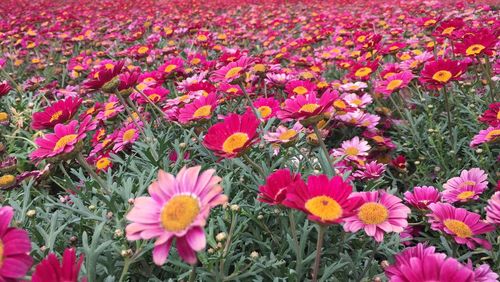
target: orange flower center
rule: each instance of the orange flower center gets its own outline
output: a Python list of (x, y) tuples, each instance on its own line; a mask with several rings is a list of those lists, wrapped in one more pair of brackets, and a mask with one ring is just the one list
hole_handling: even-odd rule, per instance
[(474, 44), (470, 46), (466, 49), (466, 54), (469, 55), (476, 55), (482, 52), (485, 48), (486, 47), (480, 44)]
[(173, 64), (168, 65), (167, 68), (166, 66), (164, 71), (165, 73), (169, 73), (171, 72), (177, 68), (177, 65)]
[(229, 153), (233, 153), (234, 151), (243, 147), (249, 139), (248, 135), (246, 133), (240, 132), (236, 132), (238, 133), (234, 133), (227, 138), (224, 142), (222, 148), (224, 152)]
[(359, 77), (363, 77), (368, 75), (372, 73), (372, 69), (368, 67), (363, 67), (359, 69), (355, 72), (355, 76)]
[(145, 46), (143, 46), (139, 48), (138, 51), (139, 54), (144, 54), (149, 51), (149, 48)]
[(303, 112), (312, 113), (319, 107), (319, 105), (314, 103), (310, 103), (303, 105), (299, 110), (299, 112)]
[(348, 147), (345, 151), (346, 155), (351, 156), (356, 156), (359, 152), (359, 150), (355, 147)]
[(452, 35), (450, 34), (454, 31), (455, 27), (449, 27), (445, 29), (444, 29), (442, 33), (442, 35)]
[(458, 237), (463, 238), (467, 238), (472, 237), (473, 233), (469, 226), (463, 222), (458, 220), (452, 219), (448, 219), (443, 222), (447, 229), (448, 229), (452, 232)]
[[(8, 174), (0, 177), (0, 187), (10, 186), (15, 183), (16, 179), (16, 177), (12, 175)], [(0, 258), (1, 260), (1, 255)]]
[(193, 58), (190, 62), (192, 63), (190, 64), (196, 65), (200, 63), (201, 61), (201, 59), (197, 58)]
[(59, 118), (63, 113), (63, 111), (61, 110), (59, 111), (58, 111), (53, 114), (52, 115), (50, 121), (51, 122), (55, 121), (55, 120), (59, 119)]
[(363, 223), (368, 224), (380, 224), (386, 221), (388, 217), (389, 213), (387, 209), (384, 205), (378, 203), (370, 202), (362, 205), (359, 210), (358, 215), (359, 218)]
[(298, 95), (302, 95), (307, 93), (308, 92), (307, 88), (306, 88), (302, 86), (297, 86), (299, 87), (295, 87), (293, 90), (294, 93)]
[(198, 35), (197, 38), (198, 41), (207, 41), (207, 39), (208, 39), (206, 35), (200, 34), (202, 35)]
[(136, 130), (134, 129), (128, 129), (128, 130), (124, 132), (123, 137), (122, 137), (124, 142), (128, 142), (128, 141), (132, 140), (136, 132)]
[(343, 212), (342, 208), (337, 201), (330, 197), (325, 195), (317, 196), (310, 199), (305, 203), (305, 207), (307, 211), (314, 215), (318, 217), (323, 221), (331, 221), (336, 220), (341, 217)]
[(200, 211), (199, 201), (195, 198), (191, 196), (187, 195), (176, 195), (169, 200), (163, 207), (161, 211), (160, 220), (163, 227), (166, 231), (174, 232), (178, 232), (184, 230), (192, 224), (198, 215)]
[(161, 96), (155, 93), (154, 94), (150, 94), (148, 97), (151, 101), (156, 103), (157, 102), (161, 99)]
[(448, 82), (449, 80), (452, 76), (451, 72), (444, 70), (443, 70), (436, 72), (432, 77), (432, 79), (439, 82), (444, 83)]
[(100, 170), (106, 169), (111, 163), (110, 159), (108, 157), (104, 157), (100, 159), (96, 162), (96, 168)]
[(490, 141), (497, 138), (498, 137), (500, 137), (500, 129), (496, 129), (491, 131), (486, 135), (485, 139), (488, 141)]
[(70, 134), (64, 136), (57, 141), (53, 149), (54, 152), (63, 148), (69, 143), (73, 141), (77, 138), (78, 135), (76, 134)]
[(211, 114), (211, 110), (212, 106), (210, 105), (205, 105), (199, 108), (193, 113), (193, 117), (195, 118), (200, 117), (206, 117), (210, 115)]
[(105, 68), (108, 70), (113, 70), (114, 69), (114, 65), (110, 63), (106, 63), (108, 64), (105, 64)]
[(262, 106), (258, 108), (258, 110), (262, 118), (266, 118), (267, 117), (272, 113), (272, 109), (268, 106)]
[(384, 138), (381, 136), (376, 135), (378, 136), (373, 136), (372, 139), (377, 142), (380, 143), (384, 142)]
[(2, 267), (4, 259), (4, 246), (2, 240), (0, 240), (0, 268)]
[(296, 136), (297, 132), (297, 131), (293, 129), (290, 129), (282, 133), (279, 137), (279, 139), (283, 141), (285, 140), (289, 140)]
[(470, 198), (474, 196), (476, 194), (472, 191), (464, 191), (457, 195), (457, 198), (461, 200), (465, 200)]
[(386, 88), (387, 90), (391, 90), (391, 91), (401, 86), (403, 82), (403, 80), (397, 79), (395, 80), (393, 80), (389, 82)]
[(242, 67), (236, 67), (232, 68), (226, 73), (225, 78), (228, 79), (232, 78), (240, 74), (240, 72), (242, 69)]

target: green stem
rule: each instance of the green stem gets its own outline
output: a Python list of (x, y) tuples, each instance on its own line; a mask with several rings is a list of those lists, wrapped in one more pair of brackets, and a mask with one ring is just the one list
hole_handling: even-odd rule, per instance
[(302, 273), (302, 254), (298, 238), (296, 224), (292, 209), (289, 209), (288, 213), (290, 224), (290, 228), (294, 242), (294, 244), (296, 255), (296, 265), (297, 281), (301, 281)]
[(188, 281), (190, 282), (194, 282), (196, 279), (196, 265), (192, 265), (192, 268), (190, 274), (189, 279)]
[(359, 282), (361, 282), (369, 268), (370, 268), (373, 261), (377, 252), (378, 248), (379, 245), (374, 241), (374, 247), (373, 247), (371, 255), (369, 260), (360, 275), (356, 280)]
[(485, 56), (485, 65), (481, 64), (482, 65), (488, 82), (490, 87), (489, 92), (492, 102), (494, 102), (496, 101), (496, 97), (495, 97), (497, 94), (495, 84), (492, 79), (491, 66), (488, 56)]
[(91, 176), (99, 185), (103, 190), (106, 194), (110, 194), (110, 192), (107, 188), (107, 185), (105, 181), (99, 176), (97, 174), (93, 169), (91, 165), (86, 161), (81, 152), (77, 154), (76, 158), (78, 162)]
[(129, 258), (125, 258), (124, 261), (124, 265), (119, 281), (120, 282), (124, 281), (124, 280), (126, 277), (127, 276), (129, 267), (130, 267), (131, 261)]
[(262, 167), (260, 166), (255, 162), (251, 159), (249, 158), (247, 154), (243, 154), (242, 157), (256, 170), (261, 174), (261, 176), (265, 177), (266, 176), (264, 171)]
[(316, 282), (318, 279), (318, 275), (320, 267), (321, 254), (321, 250), (323, 245), (324, 240), (324, 236), (326, 232), (327, 226), (319, 224), (318, 225), (318, 236), (316, 250), (315, 262), (314, 263), (312, 275), (312, 282)]
[(129, 108), (129, 106), (126, 102), (124, 98), (118, 93), (116, 93), (116, 95), (125, 109), (128, 115), (137, 128), (146, 139), (146, 137), (145, 132), (144, 132), (142, 127), (138, 124), (133, 114)]
[(255, 107), (253, 104), (253, 103), (247, 92), (245, 87), (243, 83), (241, 82), (239, 85), (247, 100), (254, 113), (256, 117), (260, 119), (261, 118), (260, 113)]
[(324, 172), (327, 173), (334, 175), (334, 172), (332, 167), (332, 161), (330, 157), (330, 155), (326, 146), (321, 135), (316, 123), (313, 124), (313, 128), (315, 135), (316, 135), (321, 149), (325, 155), (327, 161), (329, 166), (328, 168), (323, 167)]
[(218, 275), (220, 279), (217, 281), (221, 281), (225, 280), (224, 277), (225, 276), (224, 271), (225, 258), (229, 249), (232, 239), (234, 231), (236, 227), (237, 217), (236, 212), (233, 212), (232, 215), (231, 220), (231, 224), (228, 236), (223, 250), (221, 260), (219, 266), (219, 275)]
[(443, 88), (443, 94), (445, 102), (445, 106), (447, 113), (448, 125), (448, 129), (450, 136), (451, 139), (452, 135), (452, 119), (450, 106), (448, 94), (445, 85)]

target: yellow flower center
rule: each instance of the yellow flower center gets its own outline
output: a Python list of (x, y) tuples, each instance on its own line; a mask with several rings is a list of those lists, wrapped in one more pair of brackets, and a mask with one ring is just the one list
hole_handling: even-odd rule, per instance
[(372, 139), (377, 142), (380, 143), (384, 142), (384, 138), (381, 136), (376, 135), (378, 136), (373, 136)]
[(472, 191), (464, 191), (457, 195), (457, 198), (461, 200), (465, 200), (470, 198), (474, 196), (476, 194)]
[(403, 80), (397, 79), (395, 80), (393, 80), (389, 82), (386, 88), (387, 90), (391, 90), (391, 91), (401, 86), (403, 82)]
[(177, 65), (173, 64), (168, 65), (167, 68), (166, 66), (164, 71), (165, 73), (169, 73), (171, 72), (177, 68)]
[(0, 242), (0, 268), (2, 267), (4, 259), (4, 245), (1, 239)]
[(449, 80), (452, 76), (451, 72), (444, 70), (443, 70), (436, 72), (432, 77), (432, 79), (439, 82), (444, 83), (448, 82)]
[(268, 106), (262, 106), (257, 109), (259, 112), (262, 118), (266, 118), (267, 117), (272, 113), (272, 109)]
[(452, 219), (448, 219), (444, 221), (444, 225), (452, 232), (458, 237), (463, 238), (467, 238), (472, 237), (473, 233), (469, 226), (463, 222), (458, 220)]
[(345, 151), (346, 155), (350, 156), (354, 156), (358, 155), (359, 151), (356, 147), (348, 147)]
[(78, 136), (77, 134), (70, 134), (64, 136), (57, 141), (54, 147), (53, 151), (55, 151), (59, 150), (63, 148), (69, 143), (75, 140)]
[(500, 120), (500, 109), (499, 109), (496, 116), (497, 120)]
[(210, 115), (211, 114), (211, 110), (212, 106), (210, 105), (205, 105), (199, 108), (194, 112), (193, 117), (197, 118), (198, 117), (206, 117)]
[(227, 138), (224, 142), (222, 148), (224, 152), (229, 153), (233, 153), (234, 151), (243, 147), (249, 139), (248, 135), (246, 133), (240, 132), (236, 132), (238, 133), (234, 133)]
[(485, 139), (488, 141), (490, 141), (497, 138), (498, 137), (500, 137), (500, 129), (496, 129), (491, 131), (486, 135)]
[(96, 168), (100, 170), (102, 170), (108, 167), (111, 163), (110, 159), (108, 157), (104, 157), (100, 159), (96, 162)]
[(149, 51), (149, 48), (145, 46), (143, 46), (139, 48), (138, 51), (139, 54), (144, 54)]
[(364, 223), (367, 224), (380, 224), (386, 221), (388, 217), (389, 214), (387, 209), (384, 205), (377, 203), (373, 202), (369, 202), (364, 204), (360, 207), (358, 214), (359, 219)]
[(470, 46), (466, 49), (466, 54), (469, 55), (476, 55), (482, 52), (485, 48), (486, 47), (480, 44), (474, 44)]
[(238, 89), (234, 87), (232, 87), (228, 89), (227, 88), (226, 92), (234, 94), (238, 92)]
[(302, 95), (307, 93), (308, 92), (307, 88), (306, 88), (302, 86), (297, 86), (299, 87), (295, 87), (293, 90), (294, 93), (298, 95)]
[(124, 142), (128, 142), (128, 141), (132, 140), (136, 132), (136, 130), (134, 129), (128, 129), (128, 130), (124, 132), (123, 137), (122, 137)]
[(9, 116), (8, 115), (8, 114), (4, 112), (0, 112), (0, 122), (2, 122), (7, 121)]
[[(1, 176), (0, 179), (0, 187), (5, 186), (5, 187), (14, 184), (15, 180), (16, 180), (15, 176), (8, 174), (7, 175)], [(1, 255), (0, 257), (1, 259)]]
[(189, 225), (193, 223), (200, 211), (199, 201), (195, 198), (191, 196), (187, 195), (178, 195), (171, 198), (163, 207), (161, 213), (161, 223), (164, 229), (171, 232), (178, 232), (186, 229)]
[(279, 136), (279, 139), (282, 140), (287, 140), (291, 139), (296, 136), (297, 132), (297, 131), (293, 129), (290, 129), (286, 131)]
[(335, 100), (333, 104), (335, 108), (340, 109), (345, 109), (347, 106), (343, 100), (337, 99), (339, 100)]
[(242, 67), (235, 67), (233, 68), (232, 68), (226, 73), (225, 78), (228, 79), (232, 78), (238, 75), (239, 75), (239, 74), (242, 69)]
[(313, 103), (309, 103), (304, 105), (299, 109), (299, 112), (305, 112), (312, 113), (320, 106), (317, 104)]
[(363, 77), (368, 75), (372, 73), (372, 69), (368, 67), (363, 67), (359, 69), (355, 72), (355, 76), (359, 77)]
[(341, 217), (343, 212), (342, 208), (337, 201), (327, 196), (323, 195), (321, 196), (317, 196), (310, 199), (305, 203), (305, 208), (312, 214), (318, 217), (323, 221), (332, 221), (337, 219)]
[(56, 121), (63, 113), (63, 111), (61, 110), (59, 111), (58, 111), (53, 114), (52, 115), (50, 121), (51, 122)]
[(263, 72), (267, 69), (266, 68), (264, 64), (256, 64), (253, 68), (254, 71), (259, 72)]
[(432, 25), (436, 23), (436, 20), (432, 19), (428, 20), (424, 23), (424, 26), (427, 26)]
[(110, 63), (106, 63), (108, 64), (105, 64), (105, 68), (108, 70), (113, 70), (114, 69), (114, 65)]
[(452, 35), (450, 34), (454, 31), (455, 27), (449, 27), (445, 29), (444, 29), (442, 33), (442, 35)]
[(197, 38), (198, 41), (207, 41), (207, 39), (208, 39), (206, 35), (200, 34), (202, 35), (198, 35)]
[(161, 99), (161, 96), (155, 93), (154, 94), (150, 94), (148, 97), (151, 101), (156, 103), (157, 102)]
[(385, 74), (383, 78), (386, 79), (396, 74), (397, 73), (391, 72), (389, 72)]
[(201, 59), (197, 58), (193, 58), (190, 62), (191, 64), (196, 65), (200, 63), (201, 61)]

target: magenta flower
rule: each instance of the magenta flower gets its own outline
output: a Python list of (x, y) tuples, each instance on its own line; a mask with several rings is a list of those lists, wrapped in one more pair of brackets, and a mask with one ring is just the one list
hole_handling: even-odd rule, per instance
[(443, 186), (444, 189), (443, 194), (443, 200), (450, 203), (460, 202), (464, 202), (468, 201), (472, 199), (477, 200), (479, 197), (487, 187), (488, 183), (487, 178), (487, 174), (482, 170), (478, 168), (473, 168), (469, 170), (463, 170), (459, 177), (454, 177), (448, 180)]
[(214, 175), (215, 171), (211, 169), (200, 174), (201, 166), (189, 168), (183, 167), (176, 177), (161, 170), (158, 173), (158, 179), (150, 185), (148, 191), (151, 197), (139, 197), (135, 199), (134, 208), (125, 216), (131, 222), (126, 228), (127, 239), (132, 241), (143, 239), (156, 239), (153, 251), (153, 260), (156, 265), (163, 265), (167, 259), (172, 244), (175, 238), (178, 253), (183, 260), (191, 264), (195, 264), (197, 260), (195, 252), (204, 249), (206, 245), (206, 238), (203, 230), (211, 208), (227, 202), (227, 197), (222, 194), (222, 187), (218, 184), (222, 179)]
[(413, 192), (408, 191), (404, 193), (404, 197), (405, 201), (409, 203), (412, 206), (418, 209), (423, 210), (428, 209), (428, 204), (439, 202), (441, 199), (441, 194), (435, 187), (431, 186), (417, 186), (413, 188)]
[(359, 197), (363, 203), (357, 210), (355, 215), (345, 218), (344, 230), (347, 232), (357, 232), (363, 228), (367, 235), (373, 237), (378, 242), (383, 242), (384, 233), (395, 232), (400, 234), (408, 224), (407, 219), (408, 215), (411, 213), (410, 209), (401, 203), (401, 199), (397, 197), (380, 190), (381, 191), (363, 192), (356, 193), (353, 197)]
[(462, 208), (458, 208), (446, 203), (436, 203), (428, 205), (432, 213), (428, 214), (429, 219), (429, 223), (431, 223), (431, 229), (443, 232), (452, 236), (457, 244), (466, 244), (471, 249), (475, 249), (477, 243), (487, 249), (491, 249), (491, 244), (485, 239), (477, 237), (478, 235), (490, 232), (496, 229), (494, 225), (488, 224), (481, 220), (480, 215), (466, 210)]
[(31, 243), (27, 231), (17, 228), (9, 227), (14, 214), (13, 208), (9, 206), (0, 207), (0, 281), (16, 281), (26, 275), (32, 264), (32, 259), (29, 255), (31, 248)]
[[(49, 281), (54, 282), (79, 282), (79, 274), (82, 264), (84, 260), (84, 255), (81, 255), (77, 260), (76, 250), (72, 248), (67, 248), (63, 254), (62, 261), (60, 262), (55, 253), (51, 253), (39, 263), (36, 267), (35, 271), (32, 276), (32, 282), (45, 282)], [(80, 281), (85, 282), (88, 280), (84, 278)]]
[(495, 224), (500, 224), (500, 191), (497, 191), (490, 199), (486, 208), (486, 218), (488, 222)]

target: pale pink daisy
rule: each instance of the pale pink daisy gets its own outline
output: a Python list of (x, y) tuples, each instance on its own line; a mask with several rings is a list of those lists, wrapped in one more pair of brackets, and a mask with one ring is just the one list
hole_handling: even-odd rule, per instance
[(195, 252), (200, 251), (206, 247), (206, 238), (203, 228), (206, 223), (211, 208), (227, 202), (227, 197), (222, 194), (222, 188), (219, 184), (222, 179), (214, 175), (215, 170), (210, 169), (200, 173), (201, 167), (197, 166), (190, 168), (183, 167), (176, 177), (161, 170), (158, 173), (158, 179), (150, 185), (148, 191), (151, 197), (140, 197), (135, 199), (133, 209), (125, 216), (131, 223), (126, 228), (127, 239), (132, 241), (143, 239), (156, 239), (153, 251), (153, 260), (156, 265), (163, 265), (167, 259), (172, 244), (175, 238), (178, 253), (183, 260), (191, 264), (195, 264), (197, 260)]
[(341, 100), (342, 99), (346, 102), (352, 107), (359, 108), (364, 108), (368, 105), (372, 103), (373, 99), (372, 98), (369, 94), (358, 95), (353, 93), (348, 93), (350, 94), (345, 94), (341, 96)]
[(496, 126), (496, 127), (491, 126), (484, 130), (481, 130), (478, 134), (474, 136), (470, 144), (470, 147), (475, 147), (485, 143), (489, 143), (497, 140), (500, 139), (500, 126)]
[(379, 242), (383, 242), (384, 233), (394, 232), (401, 233), (408, 224), (407, 219), (408, 216), (411, 212), (409, 208), (401, 203), (401, 199), (384, 191), (380, 190), (381, 191), (363, 192), (356, 193), (353, 197), (359, 197), (363, 203), (358, 208), (355, 215), (345, 218), (344, 230), (347, 232), (356, 232), (362, 229), (365, 231), (368, 236), (374, 237), (375, 241)]
[(360, 159), (364, 159), (368, 155), (368, 151), (372, 148), (365, 139), (361, 139), (357, 136), (356, 136), (350, 140), (342, 141), (340, 149), (334, 149), (332, 155), (336, 157), (345, 157), (346, 159), (355, 161)]
[(469, 170), (463, 170), (459, 177), (454, 177), (448, 180), (443, 186), (444, 189), (443, 194), (443, 200), (450, 203), (460, 202), (464, 202), (468, 201), (472, 199), (477, 200), (487, 187), (488, 183), (487, 178), (487, 174), (482, 170), (478, 168), (473, 168)]

